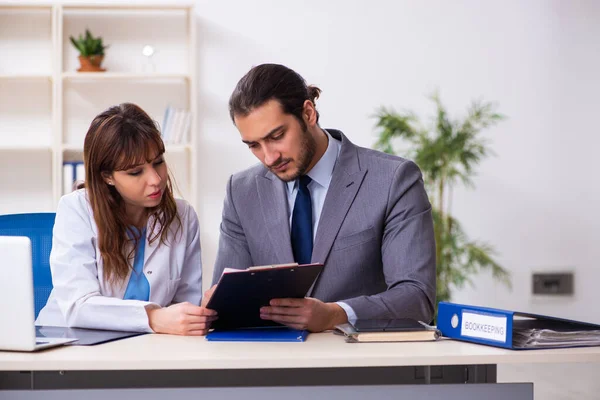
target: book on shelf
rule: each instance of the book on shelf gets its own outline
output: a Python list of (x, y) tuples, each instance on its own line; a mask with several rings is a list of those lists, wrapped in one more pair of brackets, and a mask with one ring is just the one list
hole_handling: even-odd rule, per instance
[(176, 108), (169, 106), (164, 110), (163, 121), (161, 128), (161, 135), (165, 144), (175, 144), (173, 145), (185, 144), (188, 142), (190, 127), (191, 129), (191, 114), (188, 110)]
[(412, 319), (406, 318), (404, 319), (359, 319), (353, 322), (337, 325), (334, 331), (335, 334), (339, 334), (344, 336), (347, 342), (351, 343), (386, 342), (402, 342), (435, 341), (442, 335), (436, 327)]
[(70, 193), (76, 189), (76, 185), (85, 181), (85, 170), (84, 165), (82, 161), (68, 161), (63, 163), (63, 195)]

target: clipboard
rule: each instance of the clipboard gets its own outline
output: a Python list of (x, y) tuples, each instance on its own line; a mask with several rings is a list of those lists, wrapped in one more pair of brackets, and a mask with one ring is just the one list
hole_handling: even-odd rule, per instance
[(229, 329), (274, 326), (282, 326), (279, 323), (260, 319), (260, 308), (269, 305), (270, 300), (277, 298), (303, 298), (316, 280), (323, 268), (322, 263), (300, 265), (292, 264), (252, 267), (245, 270), (227, 270), (222, 275), (206, 307), (217, 311), (218, 319), (211, 324), (213, 328), (222, 330)]

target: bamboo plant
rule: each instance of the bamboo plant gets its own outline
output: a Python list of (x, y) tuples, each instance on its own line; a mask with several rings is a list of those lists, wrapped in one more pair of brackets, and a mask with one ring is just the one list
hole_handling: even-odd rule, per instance
[(490, 270), (493, 276), (510, 288), (510, 274), (494, 258), (494, 248), (485, 242), (470, 240), (457, 220), (451, 215), (452, 189), (461, 184), (472, 188), (476, 165), (492, 153), (487, 143), (480, 134), (484, 129), (496, 124), (505, 117), (496, 112), (495, 104), (474, 100), (463, 119), (451, 119), (441, 101), (437, 92), (430, 96), (435, 106), (435, 114), (432, 126), (424, 127), (413, 112), (397, 112), (392, 109), (381, 108), (375, 116), (377, 120), (378, 138), (375, 147), (387, 153), (397, 154), (397, 145), (401, 143), (409, 148), (404, 155), (414, 160), (421, 169), (428, 194), (431, 200), (436, 244), (437, 276), (437, 301), (451, 301), (453, 288), (461, 288), (467, 283), (472, 284), (471, 277), (481, 270)]

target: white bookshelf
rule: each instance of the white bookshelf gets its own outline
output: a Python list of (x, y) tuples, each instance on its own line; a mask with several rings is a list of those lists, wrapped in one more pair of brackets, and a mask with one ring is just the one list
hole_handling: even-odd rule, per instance
[(67, 80), (74, 81), (78, 80), (82, 81), (87, 80), (107, 81), (114, 80), (168, 80), (183, 81), (192, 79), (191, 75), (187, 74), (177, 74), (155, 73), (143, 73), (111, 72), (93, 72), (89, 73), (71, 72), (66, 72), (62, 74), (63, 80)]
[(35, 80), (33, 79), (47, 80), (45, 79), (52, 81), (53, 79), (52, 75), (46, 74), (29, 74), (11, 73), (7, 73), (5, 74), (0, 74), (0, 80)]
[[(196, 138), (197, 116), (196, 31), (193, 4), (89, 4), (65, 4), (43, 5), (32, 3), (0, 3), (0, 182), (3, 194), (0, 204), (0, 213), (54, 211), (63, 191), (63, 162), (82, 161), (84, 137), (93, 117), (110, 106), (125, 102), (133, 102), (142, 107), (162, 128), (164, 112), (168, 106), (189, 111), (191, 118), (189, 134), (181, 143), (166, 143), (166, 158), (179, 190), (177, 194), (196, 206), (197, 186), (197, 149)], [(96, 73), (78, 73), (78, 53), (69, 40), (70, 35), (77, 36), (87, 28), (109, 45), (102, 65), (106, 72)], [(144, 45), (154, 46), (155, 54), (149, 59), (141, 54)]]
[(56, 54), (55, 31), (57, 24), (55, 7), (51, 5), (44, 6), (21, 3), (17, 5), (4, 5), (0, 4), (0, 184), (2, 196), (0, 196), (0, 213), (32, 212), (49, 211), (53, 210), (56, 202), (54, 188), (58, 177), (53, 174), (55, 153), (54, 140), (56, 133), (54, 129), (56, 100), (54, 88), (54, 63)]

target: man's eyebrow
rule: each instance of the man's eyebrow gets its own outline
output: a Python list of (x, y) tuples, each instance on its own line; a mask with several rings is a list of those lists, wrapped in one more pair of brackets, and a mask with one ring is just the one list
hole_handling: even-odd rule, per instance
[[(284, 125), (281, 125), (277, 127), (268, 132), (268, 133), (261, 138), (257, 139), (260, 140), (264, 140), (268, 138), (273, 135), (279, 131), (284, 128)], [(242, 140), (243, 143), (248, 144), (256, 143), (256, 141), (250, 141)]]

